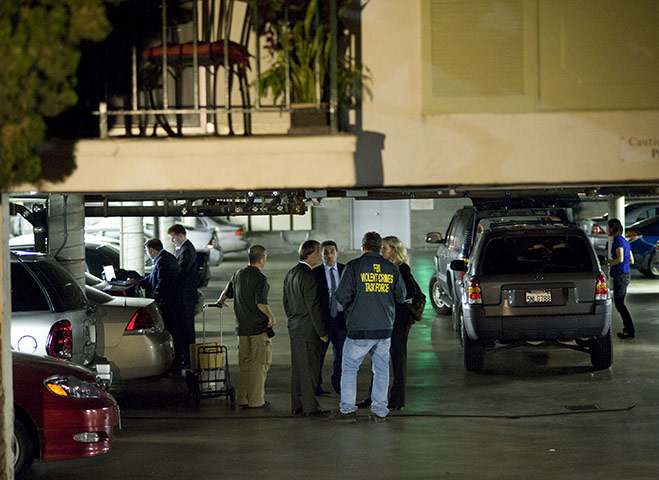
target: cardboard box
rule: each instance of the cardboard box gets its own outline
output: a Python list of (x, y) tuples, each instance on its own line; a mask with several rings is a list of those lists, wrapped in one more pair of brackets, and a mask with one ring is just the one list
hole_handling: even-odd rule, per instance
[(215, 369), (224, 367), (224, 355), (222, 352), (221, 345), (218, 341), (214, 343), (196, 344), (190, 345), (190, 353), (191, 369), (196, 370)]

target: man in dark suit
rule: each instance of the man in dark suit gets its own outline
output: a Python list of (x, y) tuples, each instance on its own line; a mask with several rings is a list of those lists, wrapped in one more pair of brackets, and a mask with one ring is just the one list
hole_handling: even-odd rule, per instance
[(138, 284), (145, 289), (146, 295), (155, 300), (161, 312), (165, 326), (172, 336), (174, 345), (174, 361), (172, 365), (172, 372), (176, 374), (180, 373), (182, 366), (181, 362), (182, 354), (182, 336), (180, 324), (180, 292), (179, 288), (180, 270), (178, 263), (174, 255), (164, 249), (162, 242), (156, 238), (151, 238), (145, 242), (146, 252), (153, 262), (153, 268), (150, 274), (138, 280), (133, 278), (129, 279), (133, 284)]
[(321, 355), (317, 389), (315, 394), (319, 395), (328, 394), (322, 388), (322, 370), (325, 356), (330, 342), (332, 343), (333, 353), (333, 360), (331, 378), (332, 385), (335, 391), (340, 394), (342, 352), (346, 334), (346, 324), (343, 308), (334, 297), (334, 291), (338, 284), (345, 265), (337, 262), (339, 253), (337, 244), (332, 239), (321, 243), (321, 251), (323, 259), (323, 264), (313, 269), (318, 285), (320, 302), (329, 340), (321, 345)]
[(180, 323), (182, 331), (182, 351), (183, 357), (181, 360), (184, 368), (190, 368), (189, 345), (196, 343), (195, 326), (195, 312), (198, 299), (197, 289), (198, 283), (198, 275), (197, 254), (194, 246), (191, 241), (187, 239), (187, 231), (181, 224), (175, 224), (168, 228), (167, 232), (176, 247), (176, 251), (175, 256), (178, 262), (180, 270)]
[(312, 268), (321, 261), (320, 244), (314, 240), (307, 240), (299, 248), (299, 263), (288, 272), (284, 280), (283, 299), (284, 308), (288, 319), (288, 326), (291, 342), (291, 360), (292, 380), (291, 389), (292, 411), (293, 415), (302, 414), (309, 416), (322, 416), (326, 412), (321, 409), (315, 394), (317, 383), (320, 361), (321, 344), (328, 341), (319, 300), (317, 282)]

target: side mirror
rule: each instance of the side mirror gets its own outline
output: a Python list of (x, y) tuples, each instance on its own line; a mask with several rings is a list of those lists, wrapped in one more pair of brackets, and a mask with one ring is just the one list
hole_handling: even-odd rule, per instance
[(450, 262), (450, 266), (451, 270), (463, 272), (467, 272), (468, 268), (467, 264), (462, 260), (454, 260)]
[(441, 243), (442, 239), (442, 237), (441, 233), (437, 232), (430, 232), (426, 234), (425, 241), (426, 243), (435, 244)]

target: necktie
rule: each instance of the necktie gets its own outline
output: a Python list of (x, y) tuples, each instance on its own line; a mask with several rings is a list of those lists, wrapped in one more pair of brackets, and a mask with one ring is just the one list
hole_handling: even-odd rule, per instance
[(330, 309), (330, 313), (331, 317), (336, 317), (337, 313), (337, 302), (335, 297), (336, 283), (334, 271), (335, 269), (333, 266), (330, 270), (331, 290)]

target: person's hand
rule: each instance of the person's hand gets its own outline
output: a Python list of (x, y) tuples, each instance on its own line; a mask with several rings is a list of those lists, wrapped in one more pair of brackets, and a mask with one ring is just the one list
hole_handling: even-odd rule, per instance
[(216, 307), (220, 308), (224, 308), (226, 305), (225, 303), (220, 301), (221, 300), (217, 300), (216, 305), (215, 303)]
[(325, 336), (321, 336), (320, 338), (322, 342), (326, 343), (330, 340), (329, 339), (328, 335), (323, 335)]
[(271, 317), (268, 322), (267, 327), (270, 328), (274, 327), (274, 326), (276, 323), (276, 321), (274, 317)]
[(127, 279), (130, 284), (134, 286), (137, 286), (139, 283), (137, 279), (131, 277)]

